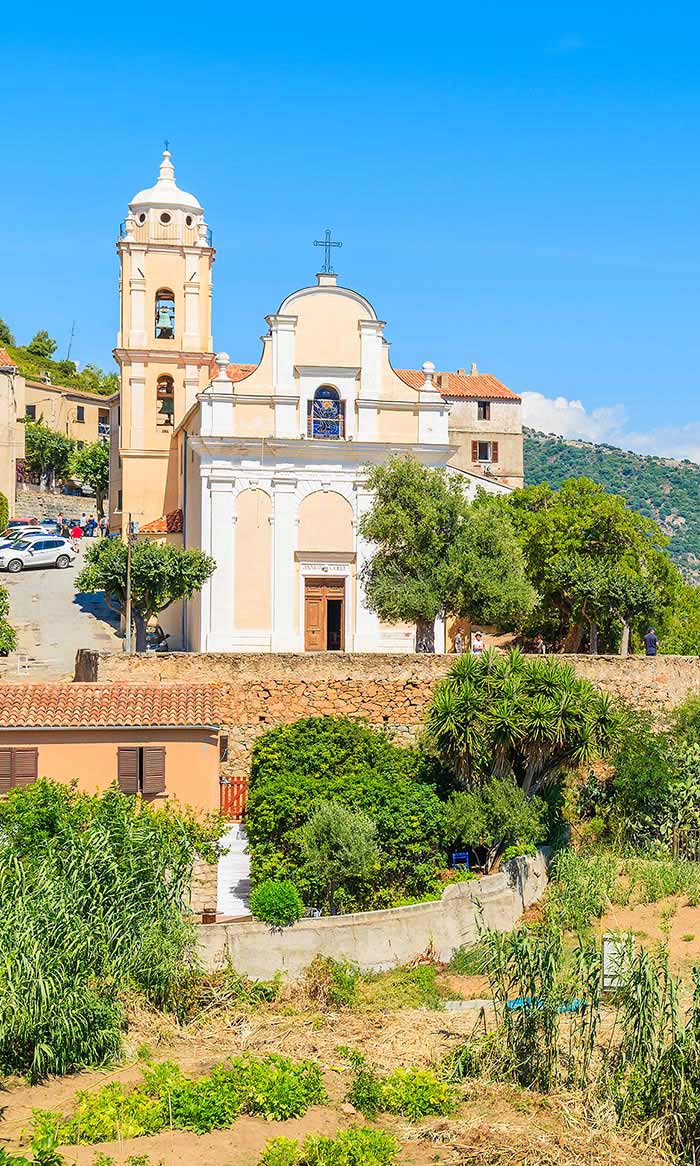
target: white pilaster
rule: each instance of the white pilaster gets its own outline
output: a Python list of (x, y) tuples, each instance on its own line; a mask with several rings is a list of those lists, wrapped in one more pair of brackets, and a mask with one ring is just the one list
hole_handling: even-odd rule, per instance
[(145, 266), (145, 248), (136, 248), (132, 246), (129, 253), (130, 262), (129, 299), (130, 308), (129, 312), (130, 326), (128, 337), (128, 345), (133, 348), (143, 348), (147, 346), (146, 325), (146, 282), (144, 274)]
[(183, 346), (185, 350), (199, 350), (201, 344), (199, 332), (199, 302), (200, 286), (198, 281), (189, 281), (184, 284), (184, 298), (185, 312)]
[(378, 616), (366, 606), (364, 591), (360, 579), (361, 570), (371, 556), (373, 546), (359, 534), (359, 523), (362, 516), (370, 509), (372, 502), (372, 494), (361, 486), (356, 486), (356, 566), (357, 572), (354, 650), (360, 652), (378, 651), (380, 647), (379, 641), (380, 633)]
[(296, 490), (297, 484), (294, 479), (273, 479), (273, 572), (272, 651), (294, 651), (303, 649), (303, 634), (295, 630), (294, 621), (296, 570), (295, 561), (298, 539), (298, 511), (299, 503)]
[(208, 629), (206, 639), (206, 651), (231, 651), (234, 632), (234, 624), (235, 508), (234, 481), (229, 478), (221, 480), (214, 478), (209, 480), (210, 503), (209, 510), (209, 554), (215, 559), (217, 566), (211, 578), (209, 596)]
[(199, 378), (198, 367), (195, 365), (188, 364), (185, 366), (184, 387), (185, 393), (184, 412), (187, 412), (195, 402), (196, 397), (199, 390)]
[(433, 381), (435, 368), (433, 362), (425, 361), (422, 367), (424, 382), (419, 391), (418, 410), (418, 443), (447, 445), (449, 440), (448, 430), (449, 406), (435, 387)]
[(357, 405), (357, 436), (359, 440), (373, 441), (377, 439), (378, 417), (376, 402), (381, 397), (381, 363), (384, 322), (373, 320), (360, 320), (359, 325), (361, 340), (361, 360), (360, 389)]
[(294, 395), (294, 369), (296, 316), (275, 315), (265, 317), (270, 327), (272, 340), (272, 382), (275, 392), (284, 395)]

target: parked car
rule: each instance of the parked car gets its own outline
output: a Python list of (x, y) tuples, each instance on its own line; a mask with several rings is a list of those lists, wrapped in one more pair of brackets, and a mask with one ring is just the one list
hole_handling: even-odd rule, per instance
[(54, 534), (58, 534), (59, 532), (58, 524), (56, 519), (52, 517), (45, 517), (40, 520), (39, 525), (41, 529)]
[(0, 570), (6, 570), (10, 573), (16, 573), (26, 568), (52, 566), (59, 568), (67, 568), (76, 560), (77, 553), (68, 539), (53, 537), (45, 537), (19, 540), (0, 549)]
[(15, 541), (27, 537), (39, 537), (47, 533), (40, 526), (28, 525), (14, 527), (8, 527), (0, 536), (0, 543), (3, 544)]
[(8, 521), (8, 528), (15, 528), (27, 526), (38, 526), (38, 520), (35, 518), (16, 518)]

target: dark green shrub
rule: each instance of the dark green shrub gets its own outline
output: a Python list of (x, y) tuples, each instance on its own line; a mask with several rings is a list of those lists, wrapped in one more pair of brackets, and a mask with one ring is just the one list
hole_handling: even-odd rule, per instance
[(306, 993), (315, 1004), (322, 1009), (334, 1010), (353, 1007), (357, 1001), (357, 989), (359, 974), (358, 968), (347, 961), (337, 961), (329, 957), (317, 955), (306, 970), (304, 975)]
[(475, 788), (454, 793), (447, 803), (445, 819), (445, 836), (450, 850), (463, 850), (467, 848), (474, 852), (485, 871), (489, 872), (503, 847), (507, 846), (521, 854), (524, 847), (532, 847), (546, 837), (546, 807), (541, 798), (527, 796), (511, 777), (494, 777)]
[(5, 530), (7, 526), (9, 518), (9, 507), (7, 497), (0, 491), (0, 532)]
[(307, 905), (322, 905), (328, 891), (323, 874), (304, 863), (299, 832), (321, 802), (332, 801), (369, 816), (376, 826), (377, 866), (369, 875), (352, 877), (336, 896), (337, 906), (344, 911), (392, 905), (396, 900), (438, 889), (437, 871), (444, 867), (443, 826), (444, 803), (439, 798), (430, 764), (416, 750), (399, 748), (383, 733), (348, 719), (326, 717), (305, 719), (267, 732), (257, 740), (253, 753), (246, 825), (251, 854), (254, 886), (271, 877), (292, 877)]
[(250, 897), (250, 910), (254, 917), (278, 929), (294, 924), (303, 916), (304, 906), (296, 888), (291, 881), (284, 879), (267, 879), (254, 889)]

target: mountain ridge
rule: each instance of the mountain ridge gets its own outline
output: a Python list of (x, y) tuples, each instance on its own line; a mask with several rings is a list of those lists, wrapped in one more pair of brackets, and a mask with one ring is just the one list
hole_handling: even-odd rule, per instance
[(622, 495), (631, 507), (647, 517), (654, 519), (669, 539), (669, 555), (690, 582), (700, 583), (700, 465), (690, 461), (636, 453), (610, 445), (538, 432), (524, 427), (525, 485), (546, 482), (556, 489), (568, 477), (589, 477), (610, 492)]

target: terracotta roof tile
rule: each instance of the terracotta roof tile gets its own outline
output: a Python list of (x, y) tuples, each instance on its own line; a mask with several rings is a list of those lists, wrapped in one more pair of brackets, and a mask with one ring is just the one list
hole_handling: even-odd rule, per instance
[(147, 684), (56, 683), (58, 684), (0, 685), (0, 728), (154, 728), (215, 726), (219, 724), (218, 696), (216, 686), (204, 684)]
[[(245, 379), (258, 367), (256, 364), (240, 364), (232, 363), (227, 366), (226, 370), (230, 379), (235, 382)], [(210, 364), (210, 373), (213, 379), (218, 375), (218, 366), (215, 359)]]
[(9, 355), (6, 350), (2, 347), (0, 347), (0, 367), (15, 367), (15, 361), (11, 359)]
[(140, 526), (138, 534), (161, 534), (182, 533), (183, 527), (183, 513), (181, 509), (177, 509), (166, 514), (146, 524)]
[[(506, 399), (519, 401), (520, 397), (509, 389), (492, 374), (464, 374), (448, 372), (436, 372), (434, 379), (435, 386), (444, 397), (454, 397), (488, 399)], [(421, 370), (405, 369), (394, 369), (395, 373), (410, 387), (419, 389), (425, 380)]]

